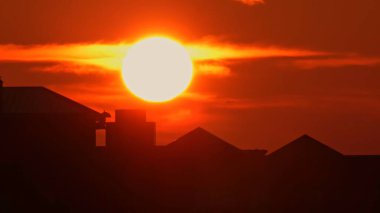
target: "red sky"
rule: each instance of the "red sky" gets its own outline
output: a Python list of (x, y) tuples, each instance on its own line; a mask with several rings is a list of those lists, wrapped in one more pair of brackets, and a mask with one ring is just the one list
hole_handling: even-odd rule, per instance
[[(380, 95), (380, 12), (380, 2), (376, 0), (353, 1), (349, 0), (268, 0), (264, 1), (244, 0), (158, 0), (152, 1), (130, 0), (99, 0), (65, 1), (59, 2), (47, 0), (24, 1), (18, 0), (2, 0), (0, 8), (0, 74), (8, 86), (43, 85), (98, 110), (112, 111), (117, 108), (130, 108), (143, 107), (148, 110), (148, 119), (158, 122), (158, 142), (163, 145), (198, 126), (202, 126), (241, 148), (262, 148), (274, 150), (302, 134), (308, 134), (347, 154), (380, 154)], [(130, 44), (144, 37), (158, 33), (174, 37), (195, 53), (196, 75), (187, 93), (172, 102), (161, 104), (149, 104), (136, 99), (125, 89), (118, 68), (118, 58), (122, 57)]]

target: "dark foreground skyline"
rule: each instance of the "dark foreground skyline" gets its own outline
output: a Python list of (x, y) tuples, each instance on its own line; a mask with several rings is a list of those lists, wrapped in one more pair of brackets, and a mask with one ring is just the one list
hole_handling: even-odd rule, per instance
[[(157, 121), (157, 143), (163, 145), (173, 141), (180, 135), (196, 126), (203, 126), (237, 146), (246, 149), (261, 147), (271, 151), (277, 150), (286, 142), (306, 133), (347, 154), (380, 154), (380, 134), (373, 134), (379, 131), (380, 121), (380, 15), (380, 1), (374, 0), (180, 0), (157, 0), (148, 2), (139, 0), (71, 0), (57, 2), (49, 0), (2, 0), (0, 4), (0, 74), (4, 79), (7, 86), (45, 86), (74, 99), (98, 111), (128, 108), (143, 108), (149, 110), (149, 119)], [(182, 43), (190, 51), (194, 65), (194, 78), (188, 90), (175, 100), (160, 104), (152, 104), (141, 101), (126, 90), (121, 74), (121, 65), (129, 46), (146, 37), (155, 35), (167, 36)]]
[[(146, 121), (146, 113), (142, 110), (116, 110), (115, 122), (105, 122), (108, 113), (100, 113), (43, 87), (1, 87), (0, 157), (1, 207), (2, 212), (205, 212), (378, 212), (380, 208), (380, 156), (360, 155), (345, 155), (306, 135), (302, 136), (270, 154), (265, 150), (241, 150), (202, 128), (196, 128), (166, 146), (155, 146), (155, 123)], [(96, 147), (96, 129), (106, 129), (106, 146)]]

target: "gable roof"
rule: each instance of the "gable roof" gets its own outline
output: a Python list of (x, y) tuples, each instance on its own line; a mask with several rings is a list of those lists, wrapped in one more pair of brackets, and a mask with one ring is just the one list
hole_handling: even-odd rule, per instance
[(268, 157), (273, 158), (287, 158), (291, 156), (294, 157), (305, 157), (309, 158), (322, 157), (339, 157), (343, 156), (341, 153), (318, 141), (311, 137), (307, 135), (304, 135), (299, 138), (293, 141), (268, 155)]
[(4, 114), (87, 114), (97, 117), (101, 114), (93, 110), (64, 96), (50, 90), (44, 87), (3, 87), (1, 96), (3, 105), (2, 108)]
[(176, 140), (170, 144), (166, 145), (169, 149), (173, 149), (187, 151), (207, 152), (209, 153), (232, 152), (242, 151), (241, 150), (225, 141), (216, 136), (202, 128), (199, 127), (186, 134)]

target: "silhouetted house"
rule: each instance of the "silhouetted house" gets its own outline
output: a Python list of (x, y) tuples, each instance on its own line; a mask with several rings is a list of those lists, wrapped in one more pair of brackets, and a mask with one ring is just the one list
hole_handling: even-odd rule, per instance
[(154, 122), (146, 122), (146, 112), (143, 110), (115, 110), (115, 122), (110, 122), (106, 124), (106, 149), (112, 152), (123, 152), (125, 153), (129, 151), (141, 151), (154, 148), (156, 141), (156, 127)]
[[(346, 156), (306, 135), (297, 139), (268, 155), (265, 150), (242, 150), (201, 128), (196, 128), (166, 146), (155, 147), (155, 123), (146, 121), (146, 112), (141, 110), (116, 110), (115, 122), (105, 123), (106, 113), (99, 113), (91, 109), (43, 87), (3, 87), (0, 80), (0, 212), (204, 212), (376, 212), (380, 212), (380, 156)], [(96, 128), (106, 129), (106, 147), (95, 148)], [(93, 150), (97, 150), (93, 156)]]
[(178, 153), (183, 156), (188, 154), (193, 155), (197, 157), (210, 157), (208, 158), (217, 157), (222, 157), (226, 156), (237, 155), (241, 153), (240, 149), (228, 143), (220, 138), (201, 128), (197, 128), (179, 138), (173, 142), (167, 145), (167, 150)]
[(68, 155), (73, 154), (77, 151), (88, 152), (94, 149), (96, 137), (95, 132), (97, 128), (105, 128), (98, 125), (104, 123), (104, 119), (101, 114), (91, 109), (46, 88), (42, 87), (0, 87), (1, 102), (0, 131), (1, 143), (0, 141), (1, 158), (14, 157), (15, 153), (22, 156), (45, 154), (59, 153), (64, 153)]
[(174, 156), (176, 155), (184, 158), (209, 159), (224, 159), (233, 157), (234, 158), (246, 158), (247, 160), (251, 159), (264, 159), (267, 150), (242, 150), (229, 143), (213, 134), (202, 128), (199, 127), (182, 136), (173, 142), (164, 147), (159, 148), (164, 152), (169, 155)]
[(323, 162), (325, 163), (329, 163), (336, 160), (343, 158), (343, 155), (337, 151), (318, 141), (314, 139), (307, 135), (304, 135), (279, 149), (273, 152), (268, 155), (268, 161), (277, 161), (285, 165), (294, 165), (305, 164), (310, 165), (314, 163), (318, 164)]
[[(322, 180), (326, 180), (342, 172), (345, 168), (345, 159), (344, 155), (322, 143), (306, 135), (305, 135), (293, 141), (267, 156), (266, 164), (268, 175), (273, 177), (282, 176), (281, 181), (294, 183), (296, 179), (308, 180), (310, 182), (320, 183)], [(289, 186), (289, 184), (281, 184), (284, 186)]]
[[(259, 186), (263, 186), (260, 196), (262, 200), (257, 207), (257, 211), (268, 212), (374, 212), (375, 207), (379, 201), (379, 173), (375, 171), (380, 167), (373, 167), (375, 157), (371, 158), (363, 156), (346, 156), (324, 144), (306, 135), (305, 135), (293, 141), (267, 156), (266, 167), (262, 171), (263, 177)], [(372, 165), (371, 169), (361, 169), (368, 165)]]

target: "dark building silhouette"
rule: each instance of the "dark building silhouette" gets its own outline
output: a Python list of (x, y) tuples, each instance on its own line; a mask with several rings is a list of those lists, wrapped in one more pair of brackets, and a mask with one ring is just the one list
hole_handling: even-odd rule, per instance
[(227, 156), (236, 155), (241, 152), (241, 150), (207, 131), (205, 129), (198, 127), (174, 141), (166, 146), (166, 149), (171, 151), (175, 153), (180, 153), (182, 156), (188, 154), (193, 156), (195, 152), (198, 157), (206, 156), (204, 157), (223, 157)]
[(305, 159), (308, 158), (312, 159), (329, 158), (340, 158), (344, 155), (335, 150), (307, 135), (304, 135), (299, 138), (295, 140), (275, 151), (269, 154), (268, 157), (273, 158), (284, 158), (280, 160), (283, 160), (291, 158), (301, 158)]
[[(267, 155), (265, 150), (241, 150), (202, 128), (196, 128), (166, 146), (155, 146), (155, 123), (146, 121), (146, 112), (141, 110), (116, 110), (115, 121), (106, 123), (105, 119), (109, 113), (99, 113), (43, 87), (3, 87), (0, 81), (0, 138), (0, 212), (266, 212), (380, 212), (380, 156), (347, 156), (306, 135), (299, 138)], [(95, 147), (95, 129), (106, 129), (106, 147)]]
[(232, 163), (242, 165), (246, 162), (252, 163), (250, 166), (265, 159), (266, 150), (242, 150), (234, 146), (204, 129), (200, 127), (198, 127), (169, 144), (160, 148), (160, 154), (167, 158), (169, 162), (173, 160), (187, 162), (192, 165), (196, 165), (216, 168), (220, 166), (224, 167)]
[(334, 163), (340, 163), (344, 157), (342, 154), (324, 144), (323, 144), (307, 135), (304, 135), (268, 155), (267, 158), (268, 163), (273, 164), (278, 172), (281, 168), (288, 169), (289, 165), (290, 166), (298, 167), (295, 169), (301, 169), (302, 166), (307, 167), (314, 167), (318, 165), (323, 165), (323, 167), (328, 167), (333, 166)]
[(35, 155), (52, 152), (62, 152), (62, 150), (73, 153), (78, 151), (83, 152), (87, 152), (94, 149), (95, 141), (95, 132), (97, 128), (105, 128), (99, 126), (105, 118), (99, 113), (61, 95), (43, 87), (0, 87), (1, 113), (0, 133), (1, 137), (1, 151), (0, 158), (12, 155), (19, 153), (13, 157), (27, 156), (32, 153)]
[(117, 152), (126, 152), (136, 150), (153, 149), (155, 146), (156, 130), (155, 122), (146, 122), (146, 112), (143, 110), (115, 110), (115, 122), (108, 122), (106, 125), (106, 145), (107, 149)]

